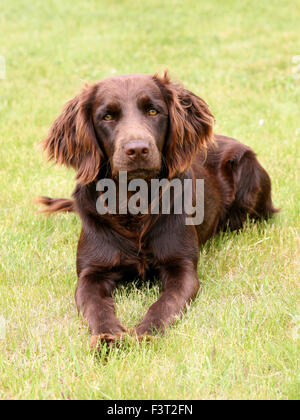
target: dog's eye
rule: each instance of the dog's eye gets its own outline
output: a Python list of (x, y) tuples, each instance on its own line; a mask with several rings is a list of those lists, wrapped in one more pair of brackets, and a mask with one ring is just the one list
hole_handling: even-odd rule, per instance
[(112, 114), (105, 114), (103, 118), (103, 120), (108, 121), (114, 120), (113, 119), (113, 118)]
[(155, 108), (152, 108), (148, 109), (148, 115), (150, 116), (154, 116), (158, 114), (158, 112)]

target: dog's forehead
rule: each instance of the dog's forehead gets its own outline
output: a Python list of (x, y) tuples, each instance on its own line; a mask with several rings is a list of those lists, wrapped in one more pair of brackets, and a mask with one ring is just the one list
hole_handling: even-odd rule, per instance
[(111, 100), (109, 99), (122, 100), (131, 99), (139, 96), (144, 94), (152, 96), (158, 99), (163, 99), (161, 92), (159, 88), (155, 82), (152, 75), (144, 74), (131, 74), (127, 75), (123, 75), (110, 77), (102, 80), (98, 83), (98, 92), (97, 96), (103, 100)]

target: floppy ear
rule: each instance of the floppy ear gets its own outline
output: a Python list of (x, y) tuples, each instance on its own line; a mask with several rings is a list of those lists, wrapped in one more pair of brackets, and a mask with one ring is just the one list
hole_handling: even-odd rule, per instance
[(213, 142), (213, 128), (214, 118), (205, 101), (180, 85), (172, 83), (169, 78), (166, 71), (163, 77), (159, 77), (158, 75), (154, 75), (154, 80), (159, 86), (168, 106), (169, 114), (169, 130), (165, 145), (164, 156), (169, 172), (169, 178), (186, 171), (191, 165), (196, 154), (202, 147), (203, 151), (209, 143)]
[(101, 158), (102, 154), (95, 133), (92, 118), (92, 107), (97, 88), (96, 84), (86, 87), (76, 96), (67, 103), (62, 113), (54, 122), (51, 127), (48, 135), (43, 141), (43, 146), (49, 158), (54, 160), (58, 163), (73, 167), (77, 171), (76, 178), (80, 183), (86, 184), (92, 182), (96, 177), (99, 171)]

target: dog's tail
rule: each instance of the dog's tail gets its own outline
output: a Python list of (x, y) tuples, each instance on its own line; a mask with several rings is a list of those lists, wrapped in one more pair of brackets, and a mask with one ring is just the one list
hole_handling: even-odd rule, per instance
[(45, 213), (52, 214), (50, 213), (67, 212), (73, 212), (77, 211), (75, 209), (74, 200), (70, 199), (60, 198), (52, 198), (46, 197), (42, 196), (44, 197), (37, 197), (36, 202), (43, 205), (44, 207), (40, 212)]

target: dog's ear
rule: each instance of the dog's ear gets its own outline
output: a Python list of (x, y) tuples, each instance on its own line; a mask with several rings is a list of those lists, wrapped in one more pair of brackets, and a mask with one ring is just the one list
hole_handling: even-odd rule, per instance
[(213, 141), (213, 128), (214, 118), (206, 102), (179, 84), (172, 83), (169, 78), (167, 71), (162, 78), (154, 74), (154, 80), (160, 88), (168, 107), (169, 115), (169, 128), (164, 151), (164, 156), (169, 172), (169, 179), (178, 174), (182, 173), (190, 167), (196, 154), (202, 148), (204, 151), (208, 144)]
[(96, 83), (85, 87), (81, 92), (67, 103), (62, 113), (54, 122), (51, 127), (48, 135), (43, 141), (43, 146), (49, 159), (53, 159), (58, 163), (73, 167), (76, 171), (76, 179), (81, 183), (86, 184), (92, 182), (96, 177), (99, 171), (102, 153), (97, 140), (94, 128), (92, 116), (92, 107), (97, 88)]

